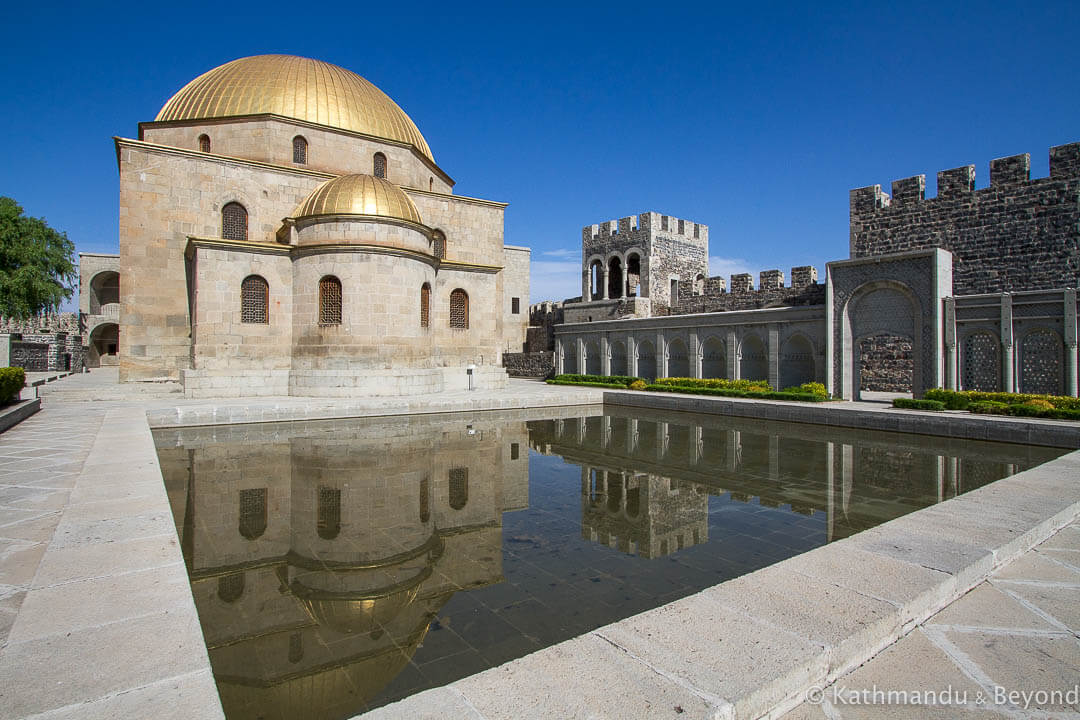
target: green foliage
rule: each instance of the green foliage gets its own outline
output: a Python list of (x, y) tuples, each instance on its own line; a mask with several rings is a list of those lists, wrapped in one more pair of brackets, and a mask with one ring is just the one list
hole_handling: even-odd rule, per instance
[(640, 378), (628, 376), (609, 376), (578, 374), (561, 374), (554, 377), (555, 384), (563, 384), (586, 383), (608, 385), (613, 385), (626, 387), (635, 381), (640, 380)]
[(934, 411), (943, 411), (946, 407), (945, 403), (935, 400), (903, 398), (894, 398), (893, 403), (894, 408)]
[(1027, 417), (1041, 417), (1046, 415), (1051, 408), (1047, 408), (1042, 405), (1035, 402), (1020, 403), (1009, 405), (1006, 410), (1007, 414), (1014, 416)]
[(65, 233), (52, 229), (41, 219), (24, 216), (22, 208), (11, 198), (0, 197), (0, 314), (23, 319), (47, 310), (57, 310), (62, 301), (72, 296), (76, 282), (75, 247)]
[(625, 389), (625, 386), (620, 384), (589, 381), (562, 380), (557, 378), (554, 378), (544, 381), (550, 385), (585, 386), (586, 387), (597, 387), (607, 389)]
[(770, 391), (767, 385), (763, 389), (759, 384), (746, 389), (715, 387), (696, 387), (654, 383), (645, 386), (644, 389), (652, 391), (719, 396), (728, 397), (805, 402), (819, 402), (826, 401), (826, 397), (810, 393), (779, 391)]
[(646, 390), (646, 384), (643, 380), (639, 379), (632, 382), (628, 387), (633, 390), (637, 391)]
[(23, 368), (19, 367), (5, 367), (0, 369), (0, 404), (10, 402), (25, 385), (25, 372)]
[(763, 380), (734, 380), (711, 378), (688, 378), (671, 377), (657, 379), (654, 384), (658, 385), (675, 386), (685, 388), (704, 388), (723, 389), (771, 391), (772, 389), (768, 382)]
[(786, 392), (805, 393), (817, 395), (823, 398), (827, 398), (828, 396), (824, 383), (810, 382), (797, 386), (786, 388), (782, 391)]
[(1080, 410), (1080, 398), (1068, 396), (1060, 396), (1033, 394), (972, 391), (956, 391), (937, 388), (926, 391), (924, 398), (945, 402), (948, 409), (966, 409), (971, 402), (984, 402), (988, 401), (1005, 403), (1010, 405), (1030, 402), (1034, 400), (1039, 400), (1047, 402), (1057, 409)]
[(994, 401), (973, 401), (968, 406), (969, 411), (976, 414), (1007, 414), (1008, 404), (1006, 403)]

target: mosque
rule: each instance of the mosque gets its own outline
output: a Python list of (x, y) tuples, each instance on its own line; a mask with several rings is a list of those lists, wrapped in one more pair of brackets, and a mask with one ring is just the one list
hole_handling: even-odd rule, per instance
[[(89, 343), (103, 363), (118, 364), (120, 382), (166, 378), (181, 381), (187, 397), (296, 395), (313, 396), (412, 395), (473, 387), (498, 388), (507, 382), (500, 355), (508, 348), (519, 349), (526, 335), (529, 249), (504, 245), (504, 203), (453, 194), (454, 180), (441, 168), (416, 124), (392, 99), (358, 74), (323, 61), (284, 55), (263, 55), (234, 60), (198, 76), (169, 99), (153, 121), (139, 123), (138, 139), (114, 138), (120, 175), (118, 259), (95, 258), (94, 272), (82, 274), (89, 305), (113, 312), (96, 319)], [(93, 302), (94, 288), (117, 288), (115, 296)]]

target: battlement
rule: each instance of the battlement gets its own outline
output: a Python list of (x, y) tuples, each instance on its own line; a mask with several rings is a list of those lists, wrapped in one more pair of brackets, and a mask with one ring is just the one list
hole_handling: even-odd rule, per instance
[[(730, 292), (736, 294), (773, 291), (785, 289), (785, 277), (784, 272), (776, 268), (759, 272), (759, 283), (756, 290), (753, 283), (753, 277), (750, 273), (732, 274), (730, 282)], [(790, 289), (798, 289), (817, 284), (818, 276), (816, 267), (810, 266), (800, 266), (791, 268), (791, 281)], [(708, 278), (706, 286), (706, 295), (720, 294), (715, 292), (708, 292), (710, 288), (709, 281), (719, 280), (720, 293), (723, 292), (723, 278)]]
[(708, 241), (708, 226), (706, 225), (654, 212), (644, 212), (639, 214), (587, 226), (582, 229), (582, 236), (585, 241), (627, 234), (637, 231), (654, 232), (683, 237), (690, 241)]
[[(1032, 182), (1030, 175), (1030, 155), (1026, 153), (990, 160), (990, 186), (979, 190), (975, 190), (975, 167), (971, 165), (940, 171), (937, 175), (938, 195), (930, 200), (957, 200), (976, 193), (1022, 187)], [(879, 184), (851, 190), (849, 196), (851, 216), (861, 215), (889, 208), (902, 208), (927, 201), (925, 194), (925, 175), (919, 175), (896, 180), (891, 183), (892, 196), (882, 191)], [(1052, 147), (1049, 152), (1050, 164), (1049, 180), (1080, 179), (1080, 142)]]

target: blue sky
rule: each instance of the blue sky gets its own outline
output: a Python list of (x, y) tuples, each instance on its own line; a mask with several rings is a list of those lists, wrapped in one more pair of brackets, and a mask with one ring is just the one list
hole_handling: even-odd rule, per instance
[(112, 135), (136, 137), (138, 121), (152, 120), (163, 103), (190, 78), (238, 56), (277, 52), (321, 58), (360, 73), (393, 97), (420, 127), (440, 164), (458, 182), (455, 192), (508, 202), (505, 241), (533, 248), (533, 301), (579, 294), (581, 226), (649, 210), (709, 224), (712, 275), (814, 264), (848, 256), (848, 190), (925, 172), (930, 197), (938, 170), (974, 163), (979, 188), (987, 183), (991, 158), (1030, 151), (1033, 177), (1046, 176), (1049, 146), (1080, 140), (1080, 98), (1075, 79), (1080, 3), (887, 3), (589, 4), (320, 4), (235, 3), (17, 4), (5, 9), (6, 39), (0, 47), (0, 125), (6, 139), (0, 191), (69, 235), (81, 251), (115, 252), (117, 248), (117, 173)]

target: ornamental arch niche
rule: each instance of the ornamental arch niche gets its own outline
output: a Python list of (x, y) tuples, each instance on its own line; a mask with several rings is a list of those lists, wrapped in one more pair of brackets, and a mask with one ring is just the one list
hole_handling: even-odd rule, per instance
[(781, 347), (779, 369), (780, 389), (792, 387), (815, 381), (815, 366), (813, 345), (806, 336), (800, 333), (796, 333), (786, 340)]
[(679, 338), (674, 338), (668, 344), (668, 376), (684, 378), (690, 376), (689, 356), (686, 344)]
[(978, 330), (966, 334), (960, 342), (960, 390), (994, 392), (1000, 389), (1001, 374), (1000, 357), (1000, 342), (995, 334), (988, 330)]
[(765, 344), (757, 334), (751, 332), (741, 342), (739, 357), (739, 378), (747, 380), (768, 380), (768, 357)]
[(627, 359), (627, 353), (626, 344), (620, 340), (615, 340), (610, 345), (611, 360), (610, 361), (610, 375), (620, 375), (625, 376), (629, 374)]
[(636, 376), (652, 381), (656, 378), (657, 368), (655, 349), (653, 344), (648, 340), (644, 340), (638, 343), (637, 353), (638, 367)]
[(849, 373), (845, 378), (851, 382), (852, 399), (860, 399), (862, 391), (916, 392), (915, 387), (923, 387), (920, 369), (914, 360), (922, 350), (921, 326), (915, 320), (921, 314), (918, 300), (907, 286), (895, 281), (878, 281), (862, 287), (853, 296), (847, 307), (844, 318), (844, 345), (850, 350)]
[(109, 309), (118, 310), (118, 308), (108, 308), (107, 306), (118, 304), (120, 300), (120, 281), (119, 272), (108, 270), (95, 274), (90, 283), (90, 302), (89, 315), (105, 314)]
[(709, 336), (702, 345), (702, 378), (727, 378), (726, 352), (725, 342), (714, 336)]
[(591, 375), (602, 375), (602, 363), (599, 344), (595, 339), (591, 339), (585, 343), (585, 373)]

